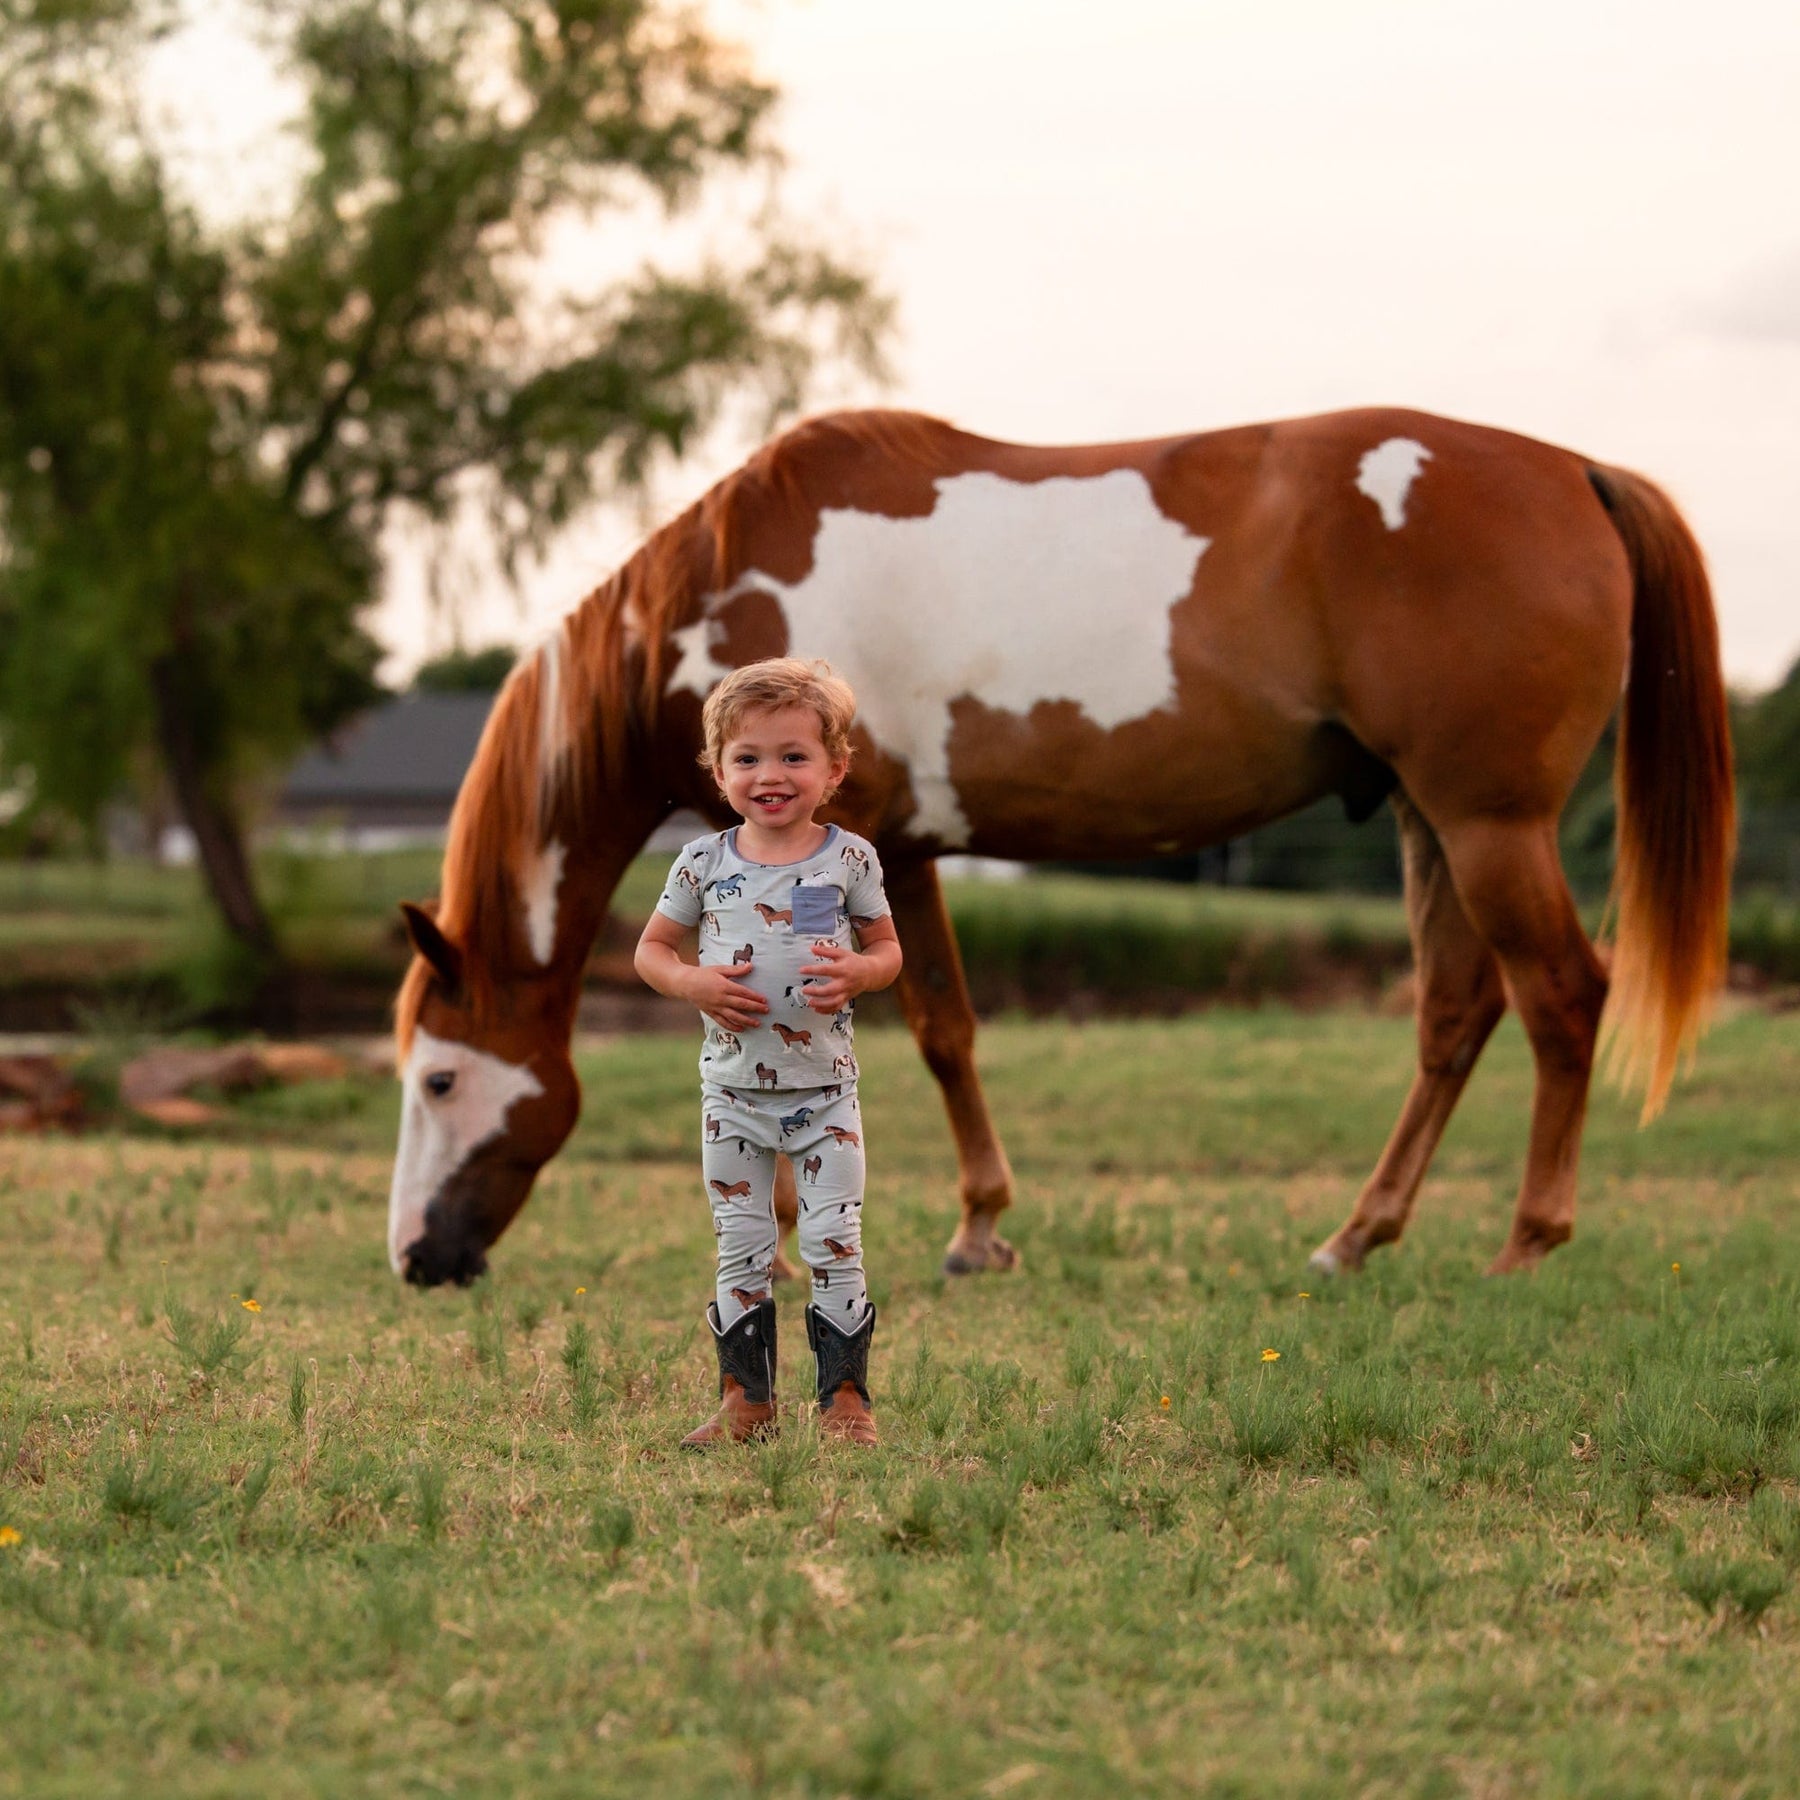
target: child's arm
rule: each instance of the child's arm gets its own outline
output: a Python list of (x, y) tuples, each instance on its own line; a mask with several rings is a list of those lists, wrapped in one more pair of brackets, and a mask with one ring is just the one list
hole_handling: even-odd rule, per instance
[(634, 967), (642, 979), (657, 992), (691, 1003), (725, 1030), (736, 1032), (751, 1029), (768, 1009), (766, 999), (734, 977), (750, 968), (748, 962), (731, 968), (691, 965), (680, 958), (679, 947), (692, 928), (659, 912), (653, 913), (642, 934), (634, 955)]
[(860, 952), (824, 941), (813, 944), (814, 962), (802, 966), (801, 973), (812, 978), (802, 991), (809, 1007), (817, 1013), (835, 1013), (858, 994), (887, 988), (897, 977), (902, 967), (902, 952), (891, 916), (881, 916), (856, 925)]

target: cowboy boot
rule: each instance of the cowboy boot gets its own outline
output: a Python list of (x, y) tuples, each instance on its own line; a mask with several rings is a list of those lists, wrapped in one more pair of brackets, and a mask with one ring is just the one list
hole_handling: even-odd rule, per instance
[(810, 1305), (804, 1310), (809, 1343), (815, 1357), (822, 1434), (862, 1446), (874, 1446), (878, 1440), (867, 1384), (867, 1364), (877, 1309), (869, 1303), (861, 1326), (853, 1333), (846, 1333), (817, 1308)]
[(777, 1364), (776, 1307), (771, 1296), (746, 1312), (728, 1329), (720, 1331), (716, 1301), (708, 1305), (704, 1318), (714, 1337), (718, 1356), (720, 1404), (714, 1416), (682, 1440), (683, 1448), (702, 1449), (721, 1443), (770, 1438), (779, 1431), (774, 1389)]

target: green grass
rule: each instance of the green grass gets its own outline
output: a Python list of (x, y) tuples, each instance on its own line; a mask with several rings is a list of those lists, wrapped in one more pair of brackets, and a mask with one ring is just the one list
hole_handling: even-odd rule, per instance
[(953, 1209), (949, 1144), (929, 1081), (897, 1031), (865, 1039), (880, 1452), (825, 1449), (804, 1421), (799, 1295), (782, 1299), (785, 1436), (776, 1444), (693, 1460), (672, 1445), (708, 1409), (711, 1376), (698, 1318), (712, 1245), (691, 1151), (693, 1041), (623, 1040), (583, 1056), (588, 1118), (473, 1293), (413, 1294), (387, 1275), (381, 1242), (391, 1095), (347, 1086), (322, 1121), (242, 1110), (219, 1142), (0, 1140), (0, 1524), (19, 1539), (0, 1551), (0, 1793), (25, 1795), (762, 1794), (1786, 1795), (1800, 1748), (1800, 1018), (1741, 1012), (1718, 1029), (1662, 1125), (1638, 1135), (1623, 1101), (1596, 1096), (1577, 1239), (1532, 1279), (1490, 1284), (1476, 1273), (1503, 1237), (1524, 1133), (1529, 1059), (1510, 1025), (1483, 1059), (1406, 1243), (1329, 1288), (1306, 1275), (1304, 1253), (1342, 1218), (1406, 1087), (1411, 1032), (1398, 1020), (1266, 1012), (1143, 1024), (996, 1024), (981, 1040), (993, 1101), (1021, 1179), (1018, 1276), (948, 1285), (934, 1272)]

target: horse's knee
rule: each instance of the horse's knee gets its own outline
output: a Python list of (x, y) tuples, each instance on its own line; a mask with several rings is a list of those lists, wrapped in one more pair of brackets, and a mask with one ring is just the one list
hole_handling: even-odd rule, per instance
[(1521, 983), (1518, 997), (1519, 1011), (1539, 1066), (1584, 1076), (1591, 1071), (1609, 983), (1605, 971), (1584, 941), (1579, 954), (1569, 956), (1534, 979)]
[(973, 1021), (932, 1018), (915, 1028), (915, 1039), (922, 1057), (931, 1073), (941, 1081), (967, 1068), (972, 1061), (975, 1036)]
[(1419, 1065), (1426, 1074), (1466, 1076), (1505, 1011), (1505, 994), (1496, 971), (1472, 991), (1452, 996), (1428, 991), (1421, 1003), (1418, 1020)]

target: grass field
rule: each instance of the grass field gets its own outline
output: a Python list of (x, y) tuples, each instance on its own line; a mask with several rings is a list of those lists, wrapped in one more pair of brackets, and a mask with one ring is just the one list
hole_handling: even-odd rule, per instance
[(1170, 1022), (993, 1025), (982, 1038), (991, 1094), (1020, 1177), (1017, 1276), (947, 1285), (935, 1271), (953, 1216), (951, 1153), (932, 1088), (898, 1032), (864, 1040), (880, 1452), (823, 1449), (799, 1412), (807, 1369), (796, 1294), (783, 1300), (786, 1433), (779, 1443), (694, 1460), (672, 1445), (710, 1407), (710, 1354), (697, 1329), (712, 1243), (692, 1155), (694, 1045), (681, 1037), (610, 1044), (583, 1057), (588, 1118), (474, 1292), (418, 1295), (393, 1283), (381, 1245), (392, 1092), (347, 1085), (260, 1097), (216, 1140), (0, 1141), (0, 1630), (0, 1793), (37, 1796), (562, 1795), (1789, 1795), (1800, 1758), (1800, 1017), (1743, 1010), (1719, 1027), (1663, 1124), (1639, 1135), (1623, 1101), (1596, 1100), (1577, 1238), (1534, 1278), (1489, 1284), (1476, 1273), (1504, 1236), (1527, 1112), (1528, 1057), (1509, 1023), (1484, 1059), (1405, 1244), (1329, 1288), (1306, 1275), (1305, 1252), (1342, 1218), (1406, 1087), (1410, 1028), (1361, 1013), (1217, 1013)]

